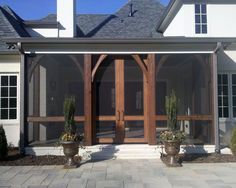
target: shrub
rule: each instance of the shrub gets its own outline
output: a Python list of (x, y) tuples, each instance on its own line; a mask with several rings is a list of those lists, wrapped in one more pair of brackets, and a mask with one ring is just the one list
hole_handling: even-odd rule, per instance
[(160, 132), (160, 139), (163, 141), (175, 141), (182, 142), (185, 138), (185, 133), (179, 130), (177, 125), (177, 121), (178, 103), (179, 99), (176, 97), (175, 92), (176, 91), (172, 90), (171, 94), (165, 98), (165, 104), (167, 116), (167, 124), (168, 130)]
[(6, 157), (8, 153), (7, 139), (5, 133), (3, 126), (0, 126), (0, 159), (2, 159)]
[(60, 141), (73, 141), (80, 142), (83, 138), (83, 136), (77, 133), (76, 130), (75, 122), (74, 117), (76, 105), (75, 102), (75, 97), (73, 96), (69, 97), (66, 97), (64, 103), (64, 110), (65, 124), (64, 131), (60, 139), (62, 140)]
[(175, 92), (173, 89), (170, 95), (171, 96), (166, 96), (165, 103), (166, 110), (167, 116), (167, 126), (169, 130), (173, 131), (177, 130), (177, 106), (178, 100), (175, 94)]
[(236, 155), (236, 128), (233, 129), (233, 134), (232, 134), (230, 147), (233, 154)]

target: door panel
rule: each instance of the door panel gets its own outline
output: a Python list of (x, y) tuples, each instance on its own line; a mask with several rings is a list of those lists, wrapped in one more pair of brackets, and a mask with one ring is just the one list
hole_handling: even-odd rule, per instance
[(144, 82), (143, 73), (139, 66), (138, 65), (133, 59), (129, 59), (124, 61), (124, 116), (125, 142), (131, 143), (136, 142), (145, 142), (145, 132), (144, 128), (145, 123), (144, 118)]
[(116, 121), (96, 121), (96, 138), (100, 139), (101, 138), (110, 138), (114, 139), (116, 135)]
[(95, 128), (94, 132), (95, 142), (100, 143), (113, 143), (116, 137), (116, 128), (117, 124), (116, 115), (116, 97), (115, 70), (115, 66), (114, 61), (110, 60), (108, 61), (104, 61), (98, 69), (96, 75), (96, 77), (93, 84), (94, 84), (94, 91), (93, 96), (94, 94), (95, 112), (95, 118), (94, 125), (95, 123)]
[(103, 62), (99, 68), (98, 68), (94, 82), (95, 86), (95, 92), (94, 90), (96, 110), (95, 117), (96, 122), (95, 139), (96, 143), (143, 143), (147, 141), (146, 136), (145, 129), (144, 106), (144, 80), (142, 71), (138, 65), (135, 60), (129, 59), (114, 59), (109, 61)]

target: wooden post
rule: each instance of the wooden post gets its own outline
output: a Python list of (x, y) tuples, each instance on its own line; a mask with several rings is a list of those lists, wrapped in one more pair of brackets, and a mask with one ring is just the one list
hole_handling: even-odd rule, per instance
[(85, 115), (84, 127), (85, 145), (87, 146), (91, 146), (92, 144), (92, 55), (90, 54), (85, 54), (84, 57), (84, 117)]
[(155, 91), (155, 54), (149, 54), (148, 57), (148, 95), (147, 93), (148, 98), (147, 102), (148, 108), (147, 122), (148, 128), (148, 144), (151, 145), (156, 145), (156, 125), (155, 116), (156, 112), (155, 111), (156, 100)]

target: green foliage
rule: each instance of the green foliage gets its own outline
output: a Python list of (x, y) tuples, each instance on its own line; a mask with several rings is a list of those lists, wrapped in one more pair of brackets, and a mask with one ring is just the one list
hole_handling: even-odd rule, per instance
[(70, 96), (72, 97), (67, 97), (64, 102), (64, 109), (65, 125), (65, 132), (71, 134), (75, 134), (75, 123), (74, 119), (75, 109), (75, 97)]
[(3, 126), (0, 126), (0, 159), (2, 159), (6, 157), (8, 153), (7, 140)]
[(184, 132), (180, 131), (175, 131), (165, 130), (167, 131), (162, 131), (160, 135), (160, 139), (163, 141), (177, 141), (181, 142), (185, 139), (185, 135), (186, 136)]
[(83, 135), (77, 134), (76, 131), (76, 127), (74, 118), (76, 105), (75, 102), (75, 97), (71, 96), (72, 97), (66, 97), (64, 103), (64, 109), (65, 125), (63, 134), (61, 136), (61, 141), (74, 141), (79, 142), (83, 140)]
[(166, 96), (165, 107), (166, 107), (167, 119), (167, 126), (169, 130), (173, 131), (177, 130), (177, 106), (178, 100), (175, 94), (174, 90), (173, 89), (170, 95), (171, 96)]
[(233, 134), (232, 134), (230, 147), (233, 154), (236, 155), (236, 128), (233, 129)]
[(178, 100), (175, 94), (174, 90), (172, 90), (171, 94), (168, 96), (166, 96), (165, 107), (166, 107), (167, 119), (167, 124), (168, 130), (160, 132), (160, 139), (163, 141), (175, 141), (182, 142), (185, 138), (185, 133), (179, 130), (178, 129), (177, 122)]

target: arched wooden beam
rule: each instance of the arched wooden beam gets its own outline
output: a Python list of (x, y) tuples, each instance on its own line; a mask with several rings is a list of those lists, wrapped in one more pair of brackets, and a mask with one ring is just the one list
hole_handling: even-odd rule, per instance
[(161, 68), (165, 62), (166, 62), (170, 55), (166, 55), (162, 56), (162, 57), (158, 63), (156, 67), (156, 76), (158, 74)]
[(100, 55), (100, 56), (98, 60), (95, 65), (95, 66), (92, 71), (92, 83), (94, 81), (95, 75), (98, 68), (108, 55)]
[(140, 67), (144, 74), (148, 81), (148, 70), (145, 62), (141, 59), (139, 55), (132, 55), (133, 58), (137, 63)]
[(33, 59), (31, 63), (32, 63), (32, 64), (29, 69), (28, 76), (29, 74), (28, 81), (29, 82), (30, 82), (34, 71), (35, 69), (39, 64), (39, 63), (44, 56), (45, 55), (39, 55), (37, 56)]
[(84, 79), (84, 77), (83, 68), (82, 68), (80, 63), (76, 57), (72, 55), (69, 55), (69, 57), (75, 64), (82, 76), (82, 79)]

